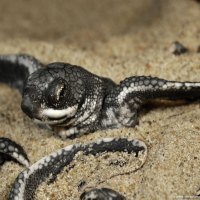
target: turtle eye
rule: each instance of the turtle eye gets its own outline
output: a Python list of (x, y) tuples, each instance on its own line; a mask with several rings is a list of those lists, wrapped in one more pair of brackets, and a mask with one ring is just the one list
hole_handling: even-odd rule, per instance
[(69, 88), (67, 88), (67, 87), (64, 80), (62, 79), (57, 79), (53, 81), (50, 85), (48, 89), (49, 97), (50, 104), (51, 104), (56, 107), (62, 106), (65, 101), (65, 97), (66, 99), (69, 94)]
[(55, 97), (55, 101), (58, 102), (59, 102), (59, 101), (64, 95), (65, 85), (64, 84), (60, 84), (56, 86), (55, 91), (55, 95), (54, 93)]

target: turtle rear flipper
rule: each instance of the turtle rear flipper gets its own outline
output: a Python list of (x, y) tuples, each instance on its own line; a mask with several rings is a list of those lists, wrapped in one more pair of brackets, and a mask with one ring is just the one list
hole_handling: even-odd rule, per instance
[(1, 165), (7, 160), (14, 160), (23, 165), (27, 167), (29, 166), (29, 160), (27, 155), (22, 146), (11, 140), (7, 138), (1, 137), (0, 138), (0, 165)]
[(18, 89), (20, 92), (21, 94), (23, 90), (24, 83), (27, 77), (32, 73), (43, 66), (43, 64), (41, 63), (35, 58), (26, 54), (13, 54), (9, 55), (0, 55), (0, 82), (5, 83), (11, 87)]

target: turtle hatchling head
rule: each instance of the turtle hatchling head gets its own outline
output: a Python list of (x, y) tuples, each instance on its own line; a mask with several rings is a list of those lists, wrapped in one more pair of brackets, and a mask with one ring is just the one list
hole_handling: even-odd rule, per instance
[(29, 76), (24, 86), (24, 90), (23, 95), (21, 106), (22, 110), (31, 118), (37, 122), (52, 125), (57, 125), (66, 124), (74, 117), (81, 102), (84, 94), (84, 87), (81, 78), (77, 78), (77, 74), (73, 72), (73, 68), (71, 65), (62, 63), (52, 63), (45, 68), (37, 70)]

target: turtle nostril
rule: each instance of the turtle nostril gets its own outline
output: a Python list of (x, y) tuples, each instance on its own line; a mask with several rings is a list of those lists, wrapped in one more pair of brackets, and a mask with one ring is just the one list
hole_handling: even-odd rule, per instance
[(26, 113), (30, 118), (33, 118), (33, 112), (34, 112), (32, 103), (29, 97), (30, 96), (24, 96), (21, 104), (21, 108), (25, 114)]

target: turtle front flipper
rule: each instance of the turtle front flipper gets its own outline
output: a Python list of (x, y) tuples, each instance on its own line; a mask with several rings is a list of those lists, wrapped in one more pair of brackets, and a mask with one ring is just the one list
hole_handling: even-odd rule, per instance
[(162, 79), (156, 77), (146, 76), (142, 76), (134, 77), (135, 76), (127, 78), (126, 79), (120, 82), (118, 95), (117, 97), (120, 104), (131, 101), (135, 99), (140, 99), (138, 103), (143, 103), (149, 100), (154, 99), (163, 99), (176, 100), (180, 99), (187, 100), (200, 99), (200, 82), (184, 82), (170, 81)]
[[(133, 127), (138, 123), (138, 112), (142, 105), (150, 100), (157, 99), (180, 100), (193, 100), (200, 99), (200, 82), (182, 82), (170, 81), (154, 77), (148, 76), (134, 76), (124, 79), (126, 80), (121, 81), (119, 85), (117, 85), (107, 99), (109, 103), (107, 107), (108, 107), (107, 112), (107, 116), (114, 116), (110, 123), (113, 124), (115, 121), (115, 127), (119, 127), (120, 125), (124, 126)], [(107, 120), (105, 124), (108, 124)], [(111, 99), (111, 101), (108, 100)]]
[(22, 94), (23, 90), (24, 82), (29, 75), (35, 71), (43, 66), (43, 64), (41, 63), (35, 58), (31, 56), (24, 54), (12, 54), (8, 55), (0, 55), (0, 82), (5, 83), (11, 87), (18, 89)]
[(27, 167), (29, 166), (29, 160), (27, 156), (27, 155), (24, 150), (20, 145), (9, 139), (8, 138), (0, 137), (0, 165), (1, 165), (7, 160), (13, 159), (20, 163), (21, 164)]

